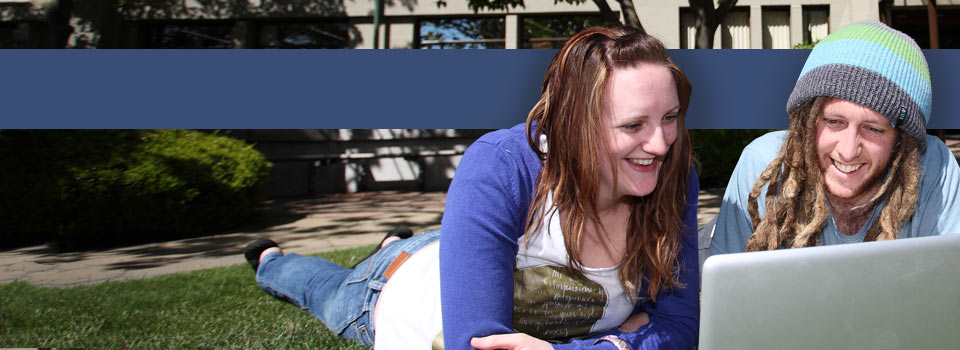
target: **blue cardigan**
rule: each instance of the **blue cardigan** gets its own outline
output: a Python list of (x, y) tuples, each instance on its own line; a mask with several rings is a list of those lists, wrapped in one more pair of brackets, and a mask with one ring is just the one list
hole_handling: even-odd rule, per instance
[[(534, 194), (536, 179), (541, 170), (541, 161), (527, 143), (523, 124), (486, 134), (468, 148), (461, 161), (447, 195), (442, 227), (440, 253), (441, 301), (445, 349), (470, 349), (470, 338), (498, 334), (514, 333), (512, 321), (514, 297), (513, 293), (514, 273), (519, 239), (523, 233), (525, 218)], [(678, 260), (680, 268), (678, 281), (686, 287), (663, 291), (654, 303), (643, 297), (635, 308), (649, 313), (651, 322), (634, 332), (624, 333), (615, 328), (589, 338), (553, 345), (558, 349), (615, 349), (610, 342), (593, 343), (599, 336), (614, 334), (628, 342), (633, 349), (689, 349), (697, 344), (699, 323), (699, 275), (696, 245), (696, 214), (699, 185), (696, 174), (692, 171), (688, 186), (684, 221), (687, 232)], [(645, 294), (646, 285), (640, 289)]]

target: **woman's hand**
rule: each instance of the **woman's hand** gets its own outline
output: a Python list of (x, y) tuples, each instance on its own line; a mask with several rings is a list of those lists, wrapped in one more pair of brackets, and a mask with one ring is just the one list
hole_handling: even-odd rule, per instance
[(642, 312), (632, 315), (619, 326), (619, 330), (625, 333), (635, 332), (637, 330), (650, 322), (649, 316), (646, 312)]
[(507, 334), (493, 335), (485, 337), (475, 337), (471, 339), (470, 345), (479, 350), (494, 350), (498, 349), (513, 350), (549, 350), (553, 348), (550, 344), (544, 341), (522, 333)]

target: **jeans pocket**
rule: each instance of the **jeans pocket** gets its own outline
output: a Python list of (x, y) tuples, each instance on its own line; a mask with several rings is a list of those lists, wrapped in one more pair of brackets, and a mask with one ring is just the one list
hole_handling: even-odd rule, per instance
[(358, 283), (364, 282), (369, 279), (372, 273), (372, 267), (369, 260), (362, 263), (356, 267), (352, 273), (348, 276), (344, 282), (344, 286), (349, 286)]
[(361, 322), (367, 316), (362, 314), (361, 318), (349, 324), (339, 335), (344, 338), (356, 341), (366, 346), (373, 346), (374, 342), (374, 336), (373, 331), (367, 322)]
[(375, 290), (367, 288), (362, 294), (361, 304), (349, 307), (349, 312), (345, 308), (343, 322), (334, 332), (345, 338), (358, 341), (367, 346), (372, 346), (374, 341), (373, 316), (373, 308), (379, 295), (379, 290)]

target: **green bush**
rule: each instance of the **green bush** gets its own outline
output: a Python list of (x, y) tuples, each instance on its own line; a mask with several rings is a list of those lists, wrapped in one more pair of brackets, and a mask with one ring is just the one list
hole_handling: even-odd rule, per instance
[(802, 42), (797, 44), (792, 47), (794, 49), (812, 49), (820, 42), (818, 41), (810, 42), (804, 41)]
[(3, 245), (54, 240), (69, 246), (96, 246), (108, 244), (173, 238), (211, 233), (231, 227), (249, 218), (261, 201), (271, 165), (260, 153), (241, 141), (220, 135), (184, 130), (81, 130), (27, 131), (5, 130), (0, 133), (0, 163), (5, 168), (0, 174), (0, 237)]
[(690, 130), (691, 138), (694, 148), (694, 154), (700, 163), (699, 178), (701, 188), (725, 188), (734, 169), (742, 151), (748, 144), (756, 138), (773, 130)]

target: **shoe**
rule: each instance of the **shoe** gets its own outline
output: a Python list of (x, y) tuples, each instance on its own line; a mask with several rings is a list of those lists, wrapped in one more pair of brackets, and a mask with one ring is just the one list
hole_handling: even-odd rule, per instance
[(398, 237), (401, 239), (406, 239), (412, 237), (413, 233), (412, 230), (405, 226), (400, 226), (388, 232), (385, 236), (372, 252), (355, 264), (352, 268), (356, 268), (359, 263), (364, 261), (375, 255), (382, 247), (383, 243), (390, 237)]
[(260, 254), (267, 249), (274, 247), (278, 247), (277, 243), (269, 239), (261, 238), (245, 246), (243, 253), (244, 256), (256, 274), (260, 261)]

